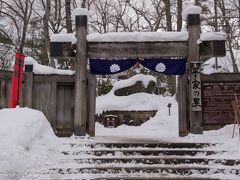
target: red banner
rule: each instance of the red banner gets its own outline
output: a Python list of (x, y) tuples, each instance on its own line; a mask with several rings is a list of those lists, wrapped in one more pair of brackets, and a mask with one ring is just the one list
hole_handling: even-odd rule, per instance
[(10, 98), (10, 108), (15, 108), (19, 103), (20, 96), (22, 84), (22, 78), (23, 74), (24, 60), (25, 56), (24, 55), (19, 53), (20, 52), (16, 52), (15, 57), (15, 62), (13, 74), (12, 79), (11, 91)]

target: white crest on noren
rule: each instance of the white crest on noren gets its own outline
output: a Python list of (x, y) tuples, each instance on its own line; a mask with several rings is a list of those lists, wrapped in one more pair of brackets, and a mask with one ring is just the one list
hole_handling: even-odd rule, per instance
[(165, 64), (161, 63), (158, 63), (155, 68), (156, 71), (160, 72), (164, 72), (166, 69), (166, 68)]
[(116, 64), (112, 64), (110, 67), (110, 71), (113, 73), (118, 72), (116, 71), (120, 71), (120, 66)]

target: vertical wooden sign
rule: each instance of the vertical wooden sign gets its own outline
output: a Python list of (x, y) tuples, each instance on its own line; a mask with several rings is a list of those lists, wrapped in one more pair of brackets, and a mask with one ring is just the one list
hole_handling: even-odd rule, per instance
[(201, 83), (200, 76), (201, 70), (199, 66), (200, 66), (200, 63), (193, 63), (192, 62), (193, 66), (191, 69), (191, 87), (192, 92), (191, 107), (192, 111), (202, 111), (202, 107), (201, 92)]

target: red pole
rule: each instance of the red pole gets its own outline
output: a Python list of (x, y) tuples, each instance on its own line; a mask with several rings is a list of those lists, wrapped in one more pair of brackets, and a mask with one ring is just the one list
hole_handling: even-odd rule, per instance
[(24, 65), (24, 60), (25, 56), (22, 54), (18, 52), (16, 52), (15, 57), (15, 62), (13, 74), (12, 79), (11, 91), (10, 100), (10, 108), (14, 108), (18, 105), (19, 105), (20, 96), (22, 84), (23, 69)]

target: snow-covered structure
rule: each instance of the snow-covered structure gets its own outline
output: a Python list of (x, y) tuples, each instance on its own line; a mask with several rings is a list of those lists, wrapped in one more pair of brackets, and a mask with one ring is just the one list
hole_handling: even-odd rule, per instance
[[(107, 122), (109, 118), (109, 114), (110, 115), (118, 116), (114, 119), (117, 121), (119, 120), (119, 123), (116, 122), (115, 124), (121, 124), (125, 123), (126, 124), (139, 125), (148, 120), (149, 118), (154, 116), (156, 112), (162, 104), (167, 102), (163, 101), (163, 97), (157, 95), (144, 92), (136, 85), (140, 84), (147, 89), (152, 82), (156, 83), (156, 78), (150, 75), (138, 74), (126, 80), (121, 80), (114, 83), (112, 90), (108, 94), (101, 96), (97, 97), (96, 102), (96, 110), (97, 120), (107, 126)], [(121, 89), (126, 92), (124, 95), (117, 93)], [(130, 89), (135, 86), (135, 89), (133, 93), (128, 93)], [(138, 90), (139, 88), (139, 92), (135, 92)]]

